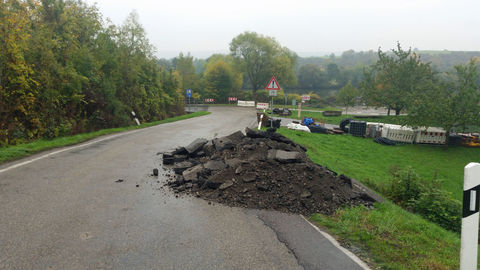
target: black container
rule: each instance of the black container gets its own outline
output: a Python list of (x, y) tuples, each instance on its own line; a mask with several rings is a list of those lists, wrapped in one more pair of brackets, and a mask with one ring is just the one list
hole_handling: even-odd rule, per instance
[(356, 136), (364, 137), (366, 135), (367, 123), (364, 121), (351, 121), (350, 123), (349, 132), (351, 135)]

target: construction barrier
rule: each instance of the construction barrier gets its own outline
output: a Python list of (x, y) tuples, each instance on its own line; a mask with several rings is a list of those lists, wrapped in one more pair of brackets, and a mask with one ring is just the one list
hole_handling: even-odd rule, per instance
[(267, 103), (257, 103), (257, 104), (256, 108), (259, 109), (267, 109), (269, 108), (269, 104)]
[(426, 129), (424, 128), (420, 128), (417, 130), (417, 134), (415, 140), (416, 143), (440, 144), (445, 144), (446, 142), (446, 132), (444, 129), (440, 128), (432, 127), (430, 127)]
[(415, 135), (416, 133), (412, 128), (404, 126), (397, 125), (385, 124), (382, 129), (382, 137), (384, 137), (393, 141), (400, 142), (409, 143), (413, 143), (415, 139)]
[(255, 107), (255, 101), (246, 101), (238, 100), (237, 106), (246, 107)]

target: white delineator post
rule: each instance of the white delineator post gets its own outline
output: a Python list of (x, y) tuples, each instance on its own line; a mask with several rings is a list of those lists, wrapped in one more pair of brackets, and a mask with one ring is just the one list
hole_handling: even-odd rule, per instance
[(464, 180), (463, 203), (462, 217), (461, 240), (460, 269), (463, 270), (477, 270), (477, 264), (478, 233), (479, 225), (479, 214), (480, 180), (480, 163), (469, 163), (464, 170)]
[(264, 114), (261, 114), (260, 116), (260, 120), (258, 124), (258, 130), (262, 129), (261, 128), (262, 123)]
[(133, 115), (134, 119), (138, 126), (139, 124), (140, 126), (140, 123), (137, 117), (136, 116), (135, 112), (133, 111), (130, 113)]

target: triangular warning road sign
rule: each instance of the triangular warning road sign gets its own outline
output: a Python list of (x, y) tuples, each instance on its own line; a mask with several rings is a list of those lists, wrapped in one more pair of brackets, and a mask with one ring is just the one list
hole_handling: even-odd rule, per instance
[(272, 77), (266, 88), (266, 90), (280, 90), (280, 87), (275, 77), (273, 75)]

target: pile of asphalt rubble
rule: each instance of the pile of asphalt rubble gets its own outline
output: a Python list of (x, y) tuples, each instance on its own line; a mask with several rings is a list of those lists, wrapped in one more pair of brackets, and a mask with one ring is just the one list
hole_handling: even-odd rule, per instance
[(370, 208), (374, 202), (381, 199), (354, 180), (313, 163), (306, 155), (306, 149), (273, 130), (265, 132), (246, 128), (246, 135), (239, 131), (228, 136), (211, 140), (197, 139), (187, 146), (178, 148), (171, 152), (163, 153), (163, 164), (172, 169), (175, 173), (171, 175), (167, 183), (176, 193), (184, 193), (231, 206), (265, 209), (271, 209), (308, 215), (315, 213), (331, 214), (339, 207), (346, 205), (364, 205)]

